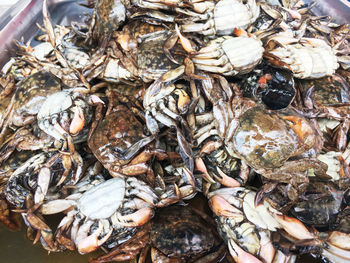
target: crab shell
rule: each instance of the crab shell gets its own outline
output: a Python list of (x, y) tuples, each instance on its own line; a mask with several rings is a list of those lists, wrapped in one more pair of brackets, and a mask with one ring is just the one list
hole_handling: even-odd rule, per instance
[(125, 180), (120, 178), (113, 178), (98, 185), (85, 192), (77, 202), (77, 207), (82, 214), (91, 219), (102, 219), (109, 218), (120, 206), (124, 198), (125, 190)]
[(215, 6), (214, 10), (214, 14), (215, 30), (218, 35), (227, 35), (232, 34), (234, 28), (241, 28), (245, 29), (252, 23), (256, 20), (260, 13), (260, 9), (255, 0), (251, 0), (247, 1), (247, 4), (243, 4), (242, 1), (234, 0), (223, 0), (218, 2)]
[(320, 78), (333, 75), (339, 66), (335, 52), (326, 42), (320, 39), (310, 38), (302, 38), (298, 41), (297, 39), (284, 36), (280, 34), (272, 37), (268, 40), (266, 50), (264, 57), (268, 59), (270, 63), (290, 69), (296, 78), (305, 79), (309, 79)]
[(214, 5), (211, 1), (206, 1), (199, 3), (194, 3), (193, 7), (194, 13), (189, 13), (190, 16), (193, 16), (193, 21), (201, 20), (204, 23), (187, 22), (180, 27), (183, 32), (194, 32), (206, 35), (231, 35), (235, 28), (241, 28), (245, 29), (257, 19), (260, 13), (260, 7), (257, 5), (255, 0), (245, 1), (247, 3), (242, 3), (243, 1), (239, 0), (221, 0)]
[(242, 36), (238, 37), (224, 36), (211, 41), (208, 45), (197, 52), (194, 56), (192, 60), (197, 68), (209, 72), (220, 73), (227, 76), (231, 76), (239, 74), (244, 74), (250, 72), (262, 59), (264, 49), (261, 41), (255, 38)]

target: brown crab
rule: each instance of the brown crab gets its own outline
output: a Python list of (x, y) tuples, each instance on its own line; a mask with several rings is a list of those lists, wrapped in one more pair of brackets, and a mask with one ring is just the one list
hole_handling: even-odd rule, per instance
[(349, 93), (349, 86), (345, 80), (339, 75), (335, 74), (331, 76), (313, 80), (300, 80), (299, 85), (301, 89), (305, 106), (316, 116), (319, 118), (328, 118), (341, 122), (333, 132), (332, 137), (336, 138), (336, 145), (339, 150), (344, 150), (347, 141), (346, 137), (350, 127), (349, 115), (350, 113), (349, 100), (350, 102)]
[(108, 254), (92, 260), (90, 262), (97, 263), (128, 260), (133, 258), (141, 251), (139, 258), (139, 262), (146, 262), (146, 257), (151, 247), (151, 256), (152, 262), (175, 262), (198, 262), (195, 260), (200, 260), (204, 262), (220, 262), (225, 254), (225, 246), (222, 245), (215, 230), (211, 228), (210, 224), (201, 217), (202, 213), (185, 206), (170, 206), (159, 211), (149, 225), (147, 225), (128, 242), (111, 250)]
[(167, 153), (159, 149), (155, 149), (152, 143), (154, 136), (146, 136), (144, 132), (144, 126), (140, 120), (136, 117), (131, 108), (122, 103), (123, 98), (128, 103), (128, 98), (123, 97), (114, 90), (108, 89), (106, 93), (109, 99), (109, 105), (105, 117), (102, 119), (100, 115), (95, 121), (89, 135), (88, 144), (90, 148), (96, 157), (110, 173), (114, 177), (137, 175), (146, 174), (146, 176), (151, 183), (154, 183), (154, 175), (152, 169), (147, 163), (154, 155), (161, 160), (168, 157)]
[[(142, 81), (147, 82), (157, 79), (163, 74), (178, 67), (178, 64), (183, 62), (184, 56), (184, 50), (178, 45), (176, 45), (178, 38), (176, 34), (164, 27), (151, 25), (141, 20), (136, 20), (124, 26), (122, 31), (115, 32), (112, 37), (107, 46), (106, 51), (109, 56), (102, 66), (102, 71), (99, 77), (108, 81), (115, 82), (125, 81), (138, 82)], [(176, 60), (173, 58), (176, 54)]]
[[(299, 115), (292, 109), (278, 112), (266, 109), (252, 100), (247, 98), (243, 98), (240, 91), (237, 86), (231, 85), (235, 93), (235, 98), (233, 92), (227, 82), (221, 77), (217, 76), (218, 81), (210, 78), (203, 81), (203, 87), (207, 98), (213, 103), (212, 118), (209, 119), (209, 124), (203, 128), (195, 132), (195, 137), (199, 143), (203, 141), (210, 136), (217, 134), (225, 145), (229, 153), (233, 156), (237, 156), (258, 173), (269, 179), (296, 185), (307, 182), (307, 178), (306, 174), (309, 168), (314, 168), (317, 174), (325, 176), (325, 164), (314, 158), (321, 149), (322, 143), (321, 138), (317, 131), (309, 121), (303, 117)], [(289, 160), (291, 157), (303, 156), (306, 158), (300, 158), (296, 160)], [(221, 146), (219, 142), (216, 147)], [(220, 83), (224, 85), (220, 88)]]

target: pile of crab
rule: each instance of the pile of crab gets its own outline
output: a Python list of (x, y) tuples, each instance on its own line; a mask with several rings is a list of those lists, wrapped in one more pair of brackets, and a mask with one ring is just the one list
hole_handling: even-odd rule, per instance
[[(96, 263), (115, 261), (165, 262), (296, 262), (299, 255), (308, 254), (325, 262), (350, 262), (350, 89), (350, 26), (335, 24), (330, 17), (316, 16), (311, 12), (312, 5), (293, 0), (195, 0), (181, 1), (159, 0), (95, 0), (85, 4), (93, 10), (84, 23), (74, 23), (70, 26), (53, 25), (44, 0), (42, 34), (37, 36), (38, 46), (17, 42), (18, 52), (2, 68), (0, 83), (0, 221), (12, 229), (19, 229), (21, 215), (26, 226), (28, 237), (52, 252), (75, 250), (82, 254), (101, 249), (102, 256), (90, 260)], [(48, 214), (62, 217), (58, 225), (48, 222)]]

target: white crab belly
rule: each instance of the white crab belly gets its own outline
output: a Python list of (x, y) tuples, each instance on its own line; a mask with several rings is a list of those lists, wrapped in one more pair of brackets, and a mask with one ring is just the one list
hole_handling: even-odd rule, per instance
[(121, 205), (124, 198), (125, 190), (125, 183), (124, 179), (120, 178), (114, 178), (106, 181), (86, 191), (78, 201), (77, 206), (81, 213), (88, 218), (93, 219), (103, 219), (111, 217), (118, 209)]
[(255, 21), (258, 16), (259, 12), (259, 8), (254, 9), (250, 10), (248, 6), (236, 0), (220, 0), (216, 5), (214, 11), (214, 15), (215, 27), (217, 34), (222, 35), (227, 35), (232, 34), (234, 28), (241, 28), (246, 29), (249, 25)]
[(244, 37), (236, 37), (227, 39), (223, 42), (222, 47), (230, 62), (233, 66), (236, 71), (240, 74), (244, 74), (252, 70), (262, 59), (264, 49), (260, 40), (254, 38)]

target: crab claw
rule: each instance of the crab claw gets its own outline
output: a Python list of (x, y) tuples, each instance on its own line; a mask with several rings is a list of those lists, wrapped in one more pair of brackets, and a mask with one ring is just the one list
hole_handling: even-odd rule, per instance
[(34, 199), (34, 203), (39, 203), (43, 201), (46, 194), (48, 190), (49, 185), (51, 176), (51, 172), (49, 168), (47, 167), (42, 167), (39, 172), (38, 175), (38, 184), (37, 188), (35, 192)]
[[(147, 223), (153, 216), (153, 211), (151, 208), (147, 207), (145, 208), (143, 208), (131, 214), (119, 217), (119, 224), (129, 227), (136, 227), (141, 226)], [(132, 221), (130, 222), (124, 222), (126, 221)]]
[(327, 242), (331, 243), (333, 245), (346, 250), (350, 251), (350, 234), (337, 231), (332, 231), (327, 240)]
[(196, 170), (202, 172), (201, 176), (208, 182), (212, 184), (215, 184), (215, 180), (210, 176), (208, 172), (204, 162), (202, 158), (196, 158), (195, 160), (195, 164)]
[(95, 250), (99, 247), (106, 242), (112, 233), (113, 229), (110, 229), (110, 230), (102, 239), (98, 239), (103, 230), (103, 226), (101, 222), (99, 222), (99, 226), (91, 235), (87, 236), (87, 235), (90, 230), (91, 225), (95, 222), (91, 221), (88, 221), (79, 228), (76, 239), (76, 245), (79, 252), (81, 254), (89, 253)]
[(295, 218), (284, 215), (280, 215), (275, 213), (273, 213), (273, 217), (279, 222), (285, 231), (293, 237), (299, 240), (310, 239), (315, 239), (315, 236), (310, 232), (309, 231), (302, 222)]
[(215, 177), (223, 186), (230, 187), (238, 187), (242, 185), (238, 182), (238, 181), (233, 178), (228, 176), (218, 167), (216, 167), (218, 174), (219, 175), (215, 175)]
[(73, 135), (74, 135), (80, 132), (83, 128), (85, 124), (85, 120), (83, 111), (80, 107), (76, 107), (74, 112), (74, 116), (69, 128), (69, 132)]
[(175, 24), (175, 29), (178, 36), (180, 40), (182, 46), (186, 51), (190, 53), (195, 52), (195, 51), (192, 46), (190, 41), (185, 37), (182, 35), (177, 24)]
[(43, 239), (45, 245), (45, 249), (49, 250), (50, 251), (57, 251), (58, 249), (53, 236), (52, 231), (48, 225), (40, 218), (34, 214), (30, 212), (28, 212), (25, 216), (26, 219), (30, 225), (32, 227), (39, 231), (42, 239)]
[(262, 263), (262, 261), (261, 261), (251, 254), (245, 251), (240, 247), (231, 239), (230, 239), (228, 243), (229, 251), (235, 262), (240, 263)]
[(235, 217), (238, 215), (242, 215), (242, 211), (233, 206), (221, 196), (215, 195), (209, 200), (209, 204), (212, 210), (216, 215), (220, 216), (231, 217)]

